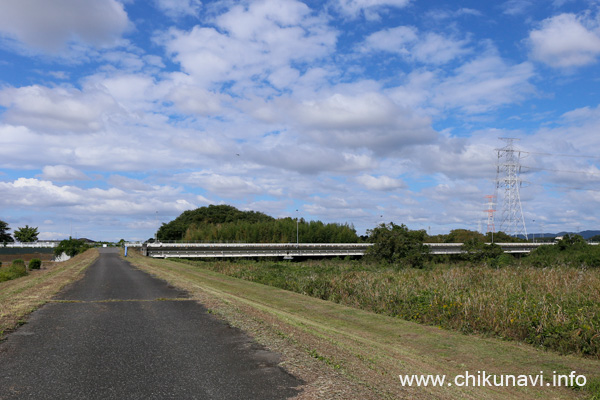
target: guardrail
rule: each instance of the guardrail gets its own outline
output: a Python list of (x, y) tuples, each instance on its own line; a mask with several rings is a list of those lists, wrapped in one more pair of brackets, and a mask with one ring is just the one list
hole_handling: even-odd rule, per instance
[[(429, 248), (429, 254), (440, 255), (461, 254), (467, 252), (462, 249), (463, 243), (425, 243)], [(494, 243), (501, 247), (505, 253), (513, 254), (524, 253), (528, 253), (543, 245), (552, 245), (555, 243), (535, 243), (520, 242), (516, 243)], [(491, 243), (485, 243), (489, 245)]]
[(175, 257), (186, 258), (220, 258), (243, 257), (282, 257), (286, 259), (297, 257), (317, 256), (321, 257), (352, 256), (363, 256), (367, 248), (373, 244), (365, 243), (334, 244), (280, 243), (267, 243), (263, 244), (257, 243), (178, 243), (147, 243), (142, 248), (142, 253), (150, 257), (163, 258)]
[[(372, 243), (335, 243), (331, 244), (309, 243), (218, 243), (148, 243), (141, 245), (143, 255), (158, 258), (222, 258), (245, 257), (282, 257), (287, 260), (296, 257), (308, 257), (313, 256), (326, 257), (363, 256)], [(435, 255), (465, 254), (462, 243), (425, 243), (429, 248), (429, 253)], [(501, 246), (504, 252), (509, 254), (528, 253), (542, 245), (548, 245), (553, 243), (495, 243)]]

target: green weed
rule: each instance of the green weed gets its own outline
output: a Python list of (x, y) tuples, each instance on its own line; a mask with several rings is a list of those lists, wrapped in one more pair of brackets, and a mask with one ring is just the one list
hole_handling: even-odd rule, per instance
[(12, 264), (8, 268), (4, 268), (0, 269), (0, 282), (2, 282), (18, 278), (27, 275), (27, 271), (23, 260), (14, 260)]

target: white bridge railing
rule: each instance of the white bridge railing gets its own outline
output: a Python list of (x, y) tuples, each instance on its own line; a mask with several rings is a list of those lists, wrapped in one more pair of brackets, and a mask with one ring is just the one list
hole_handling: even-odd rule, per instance
[[(193, 243), (164, 243), (156, 242), (141, 245), (143, 255), (158, 258), (219, 258), (242, 257), (282, 257), (286, 259), (297, 257), (317, 256), (321, 257), (354, 256), (363, 256), (368, 248), (374, 244), (368, 243), (335, 243), (331, 244), (311, 243)], [(429, 248), (429, 253), (435, 255), (460, 254), (465, 252), (462, 247), (463, 243), (425, 243)], [(547, 245), (550, 243), (495, 243), (501, 246), (505, 253), (527, 253), (543, 245)], [(129, 247), (140, 247), (133, 245)]]
[(286, 259), (305, 256), (363, 256), (366, 250), (372, 244), (358, 243), (338, 244), (274, 243), (152, 243), (142, 246), (142, 253), (148, 256), (160, 258), (176, 257), (187, 258), (257, 257), (282, 257)]

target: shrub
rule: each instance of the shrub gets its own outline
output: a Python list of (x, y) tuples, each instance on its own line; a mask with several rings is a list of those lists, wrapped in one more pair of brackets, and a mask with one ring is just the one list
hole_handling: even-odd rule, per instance
[(462, 250), (466, 252), (461, 257), (472, 262), (479, 262), (485, 260), (492, 260), (497, 258), (504, 254), (502, 249), (499, 245), (492, 243), (493, 244), (488, 244), (475, 240), (468, 240), (463, 243)]
[(554, 245), (542, 246), (530, 253), (525, 262), (538, 267), (548, 267), (562, 264), (574, 267), (600, 267), (600, 247), (589, 245), (578, 235), (564, 235), (566, 236)]
[(70, 238), (67, 240), (62, 240), (59, 244), (54, 251), (55, 256), (59, 256), (63, 253), (67, 254), (69, 257), (73, 257), (78, 254), (82, 253), (91, 247), (86, 244), (84, 240)]
[(413, 267), (423, 267), (429, 248), (423, 244), (426, 234), (424, 230), (416, 231), (410, 231), (404, 224), (398, 225), (391, 223), (389, 224), (381, 224), (372, 230), (368, 230), (369, 239), (374, 245), (367, 250), (366, 255), (367, 259), (383, 262), (403, 264)]
[(597, 246), (589, 246), (586, 252), (580, 252), (577, 257), (577, 261), (581, 264), (585, 264), (589, 267), (600, 267), (600, 248)]
[(0, 270), (0, 282), (15, 279), (27, 275), (27, 271), (23, 260), (18, 259), (13, 261), (12, 265), (7, 268)]
[(515, 261), (514, 257), (509, 254), (504, 253), (490, 260), (490, 266), (493, 268), (499, 268), (508, 266), (512, 265)]
[(29, 266), (28, 264), (30, 270), (36, 269), (40, 269), (41, 267), (42, 262), (40, 259), (34, 258), (29, 262)]
[(584, 239), (580, 235), (570, 234), (566, 234), (562, 239), (558, 241), (556, 245), (560, 251), (566, 251), (583, 250), (588, 246)]

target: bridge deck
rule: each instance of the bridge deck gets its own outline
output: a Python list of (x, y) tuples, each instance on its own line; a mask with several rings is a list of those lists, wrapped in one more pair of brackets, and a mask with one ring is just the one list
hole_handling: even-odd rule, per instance
[[(363, 256), (372, 243), (336, 243), (332, 244), (304, 243), (297, 244), (293, 243), (168, 243), (149, 243), (142, 246), (143, 254), (151, 257), (162, 258), (174, 257), (179, 258), (220, 258), (243, 257), (281, 257), (286, 258), (315, 256), (324, 257)], [(425, 243), (429, 248), (430, 254), (439, 255), (464, 253), (461, 243)], [(498, 243), (506, 253), (527, 253), (542, 245), (547, 245), (547, 243)]]

